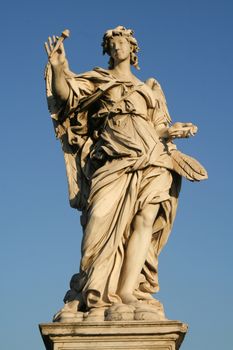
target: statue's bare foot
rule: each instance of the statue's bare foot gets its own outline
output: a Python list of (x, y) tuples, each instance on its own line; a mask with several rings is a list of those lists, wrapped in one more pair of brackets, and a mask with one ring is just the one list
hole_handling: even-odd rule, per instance
[(119, 294), (121, 299), (123, 303), (128, 305), (130, 304), (134, 304), (139, 301), (138, 300), (138, 299), (130, 293), (121, 293)]

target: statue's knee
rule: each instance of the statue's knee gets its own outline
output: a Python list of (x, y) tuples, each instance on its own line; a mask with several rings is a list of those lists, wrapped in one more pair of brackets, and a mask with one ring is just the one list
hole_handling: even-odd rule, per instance
[(142, 233), (143, 229), (151, 228), (153, 224), (155, 219), (154, 216), (155, 216), (153, 211), (149, 210), (143, 209), (145, 210), (141, 210), (136, 216), (133, 223), (133, 229)]
[(145, 209), (142, 213), (141, 216), (142, 214), (143, 226), (146, 227), (152, 227), (153, 223), (154, 223), (155, 217), (154, 212), (150, 211)]
[(159, 211), (159, 204), (148, 204), (141, 212), (141, 217), (142, 215), (144, 225), (152, 227), (155, 221)]
[(92, 224), (98, 225), (99, 223), (100, 225), (103, 224), (104, 216), (103, 218), (103, 213), (102, 213), (98, 210), (94, 210), (90, 215), (90, 221), (92, 221)]

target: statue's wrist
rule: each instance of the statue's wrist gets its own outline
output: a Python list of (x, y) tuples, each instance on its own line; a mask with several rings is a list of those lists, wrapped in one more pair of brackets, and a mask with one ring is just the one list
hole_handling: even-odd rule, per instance
[(50, 61), (52, 69), (55, 74), (58, 74), (63, 72), (64, 70), (64, 64), (58, 63), (51, 63)]

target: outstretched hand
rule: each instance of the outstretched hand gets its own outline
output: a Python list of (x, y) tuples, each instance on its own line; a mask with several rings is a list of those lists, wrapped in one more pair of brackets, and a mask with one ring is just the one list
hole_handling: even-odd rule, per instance
[(198, 130), (197, 126), (191, 123), (184, 123), (178, 122), (174, 124), (167, 130), (168, 136), (170, 139), (181, 138), (187, 138), (196, 134)]
[(52, 66), (61, 66), (66, 65), (64, 66), (68, 67), (68, 63), (66, 58), (65, 51), (63, 43), (59, 43), (61, 44), (56, 48), (56, 45), (59, 39), (58, 35), (57, 37), (53, 36), (52, 37), (48, 37), (48, 41), (46, 42), (45, 43), (45, 49), (48, 56), (49, 62), (50, 62)]

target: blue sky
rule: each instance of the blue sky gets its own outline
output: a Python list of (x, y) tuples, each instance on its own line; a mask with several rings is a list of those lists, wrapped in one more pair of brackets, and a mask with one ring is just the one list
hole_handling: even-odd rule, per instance
[(157, 296), (164, 304), (168, 318), (180, 320), (189, 324), (189, 331), (182, 346), (183, 350), (230, 349), (232, 328), (232, 297), (233, 293), (232, 270), (232, 232), (232, 129), (233, 107), (232, 101), (233, 59), (233, 1), (146, 0), (142, 2), (129, 0), (88, 2), (76, 1), (23, 1), (5, 1), (1, 8), (1, 130), (1, 170), (0, 175), (1, 197), (0, 240), (1, 310), (0, 314), (1, 344), (3, 349), (41, 350), (43, 346), (37, 324), (51, 321), (53, 315), (62, 305), (62, 299), (68, 287), (70, 277), (79, 268), (81, 232), (78, 213), (69, 207), (64, 163), (59, 143), (55, 139), (45, 100), (43, 73), (46, 60), (43, 44), (50, 34), (59, 34), (66, 28), (70, 29), (72, 35), (65, 43), (71, 69), (79, 74), (96, 66), (107, 67), (107, 57), (103, 56), (100, 45), (104, 31), (120, 24), (134, 29), (140, 47), (139, 62), (141, 69), (137, 74), (141, 80), (154, 77), (162, 84), (173, 121), (191, 121), (199, 126), (199, 132), (195, 138), (177, 142), (181, 150), (197, 158), (209, 171), (209, 180), (201, 183), (191, 183), (184, 180), (177, 217), (169, 242), (161, 254), (159, 268), (161, 290)]

